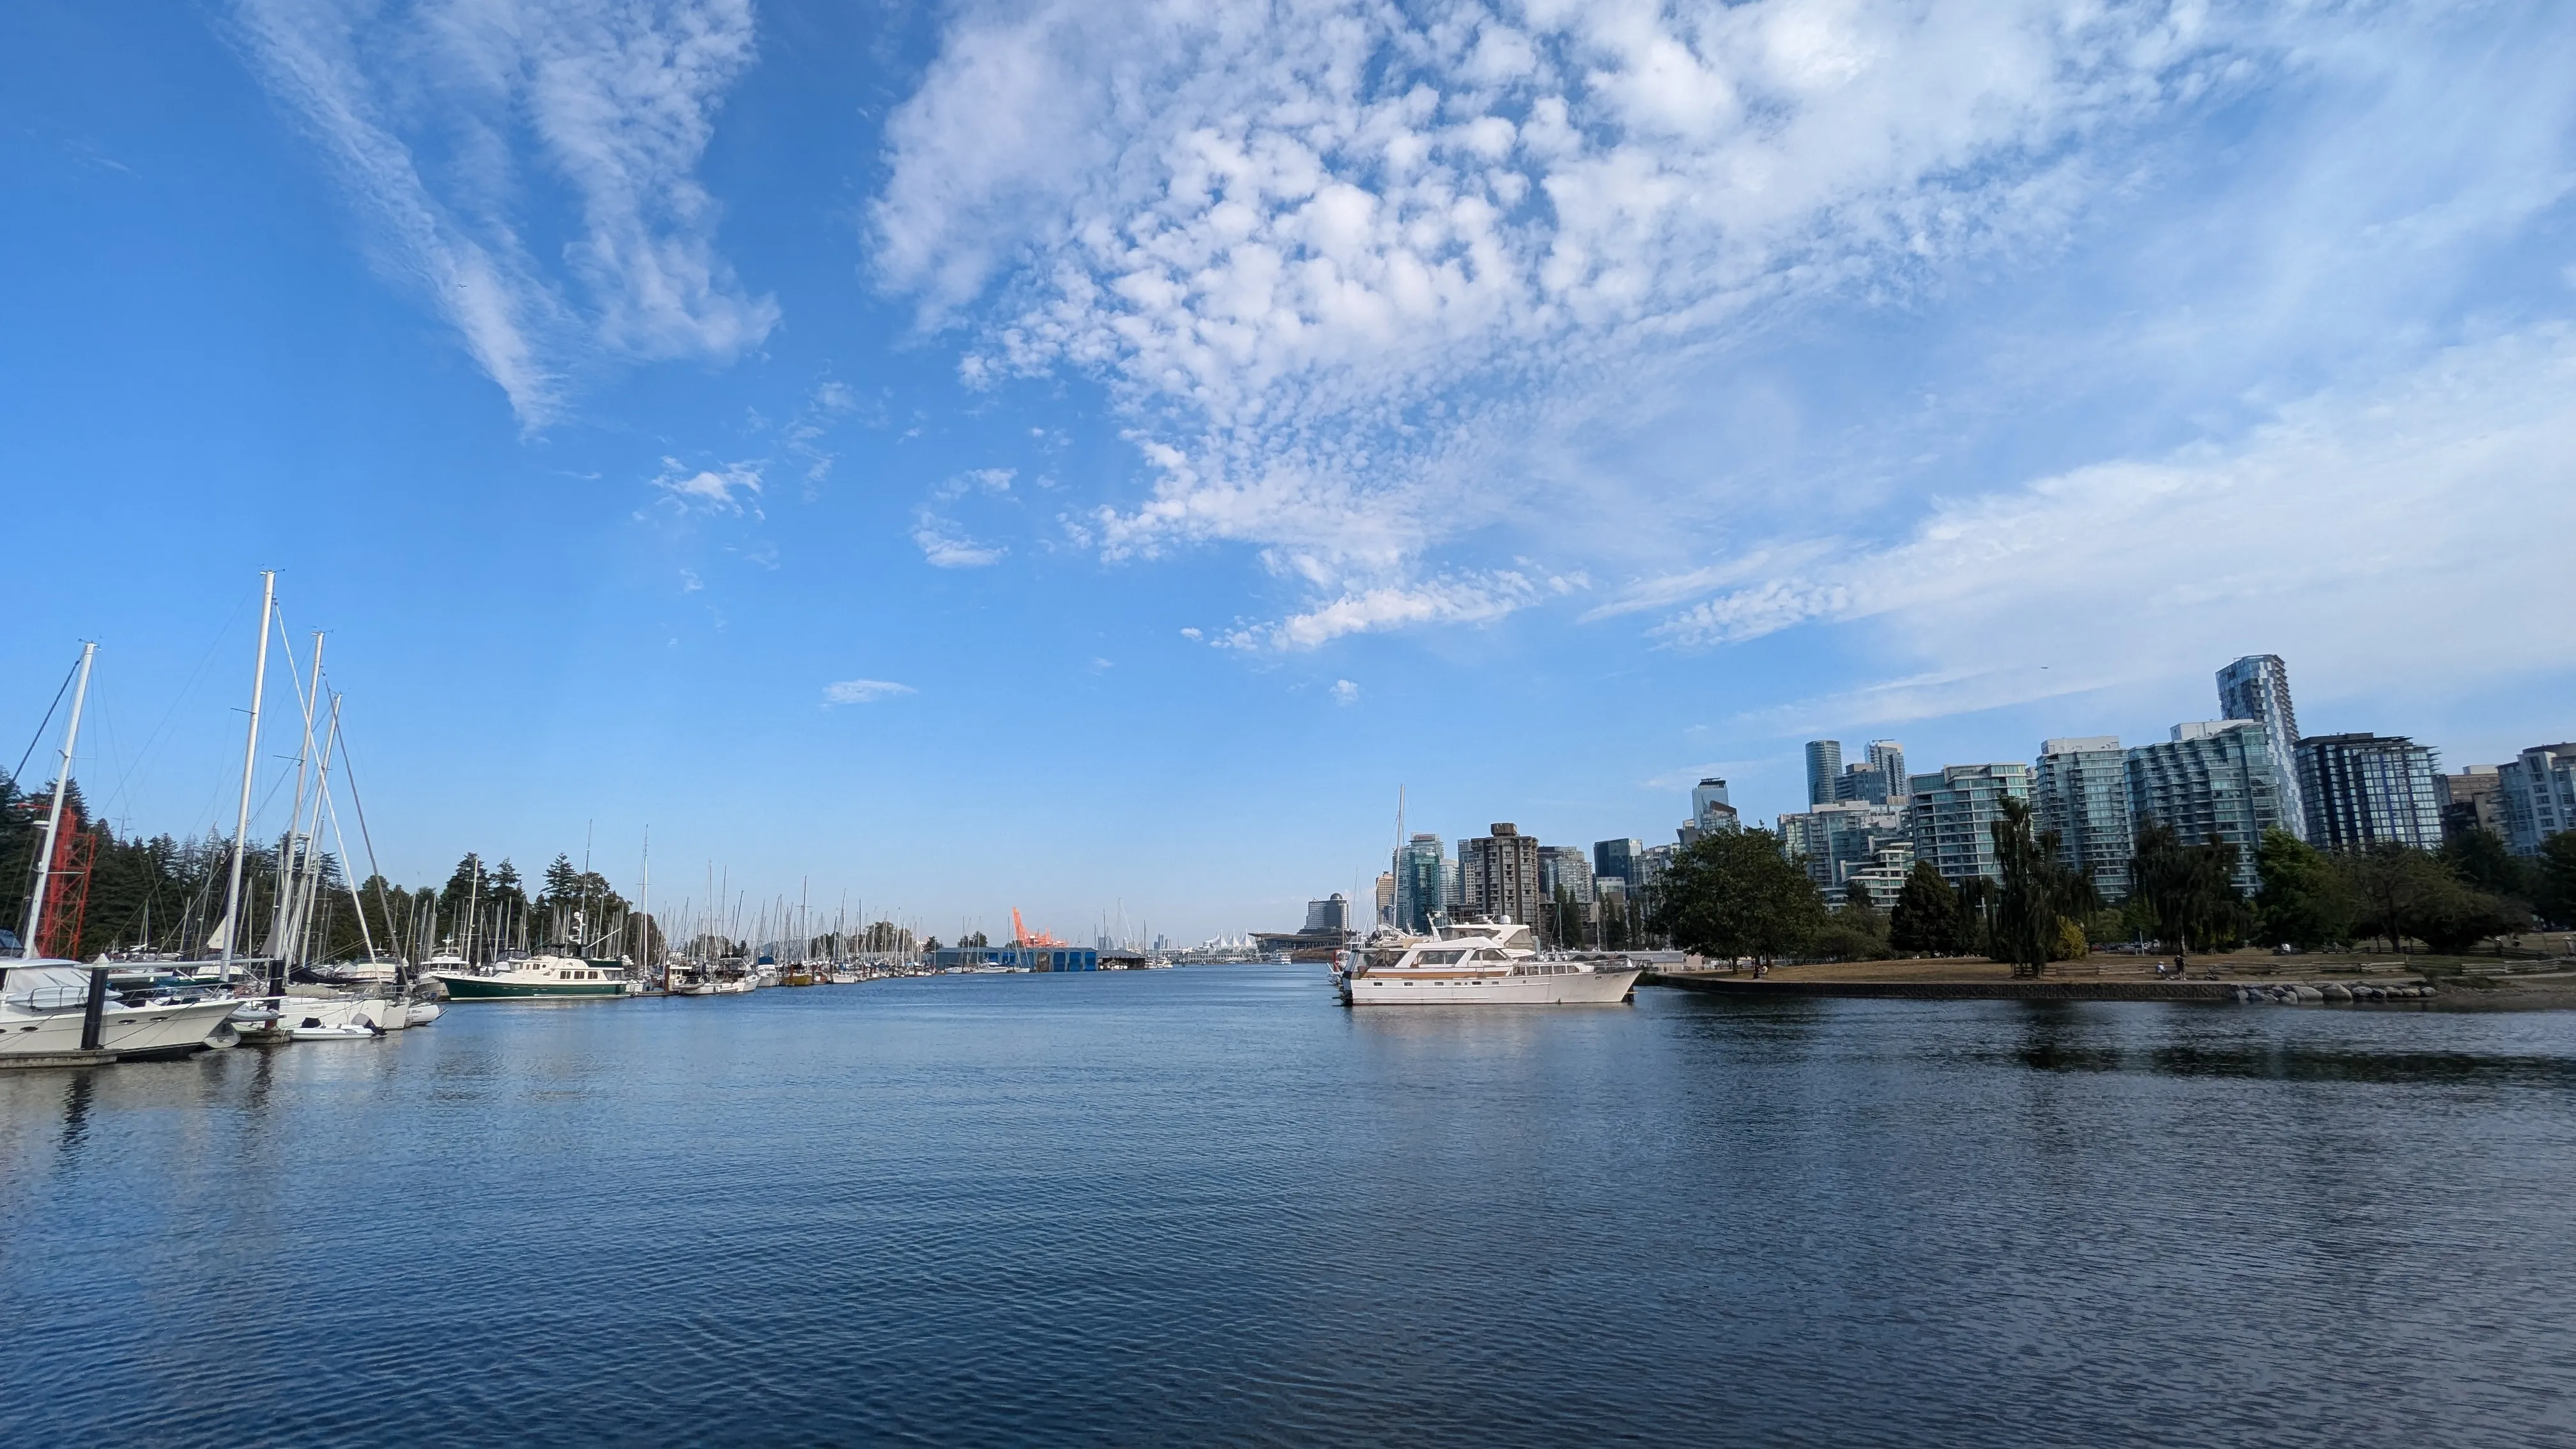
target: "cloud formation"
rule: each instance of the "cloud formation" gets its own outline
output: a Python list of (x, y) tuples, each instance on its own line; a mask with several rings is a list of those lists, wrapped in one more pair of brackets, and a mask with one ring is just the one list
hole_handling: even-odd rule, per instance
[(2047, 0), (1928, 6), (1884, 0), (1389, 6), (1358, 0), (1298, 0), (1267, 7), (1059, 2), (966, 9), (918, 92), (889, 123), (891, 177), (870, 218), (880, 274), (938, 320), (999, 289), (1003, 307), (964, 366), (970, 381), (1071, 365), (1108, 378), (1138, 417), (1156, 484), (1141, 505), (1105, 510), (1093, 533), (1113, 557), (1206, 538), (1250, 541), (1308, 575), (1387, 581), (1425, 550), (1505, 511), (1511, 483), (1466, 468), (1460, 451), (1554, 383), (1687, 343), (1767, 300), (1830, 289), (1903, 288), (1927, 267), (2018, 235), (2052, 232), (2093, 182), (2071, 142), (2154, 114), (2206, 88), (2229, 61), (2230, 30), (2200, 5), (2112, 7)]
[(760, 516), (758, 503), (762, 490), (762, 473), (758, 463), (734, 463), (719, 469), (691, 470), (675, 458), (665, 457), (663, 471), (650, 484), (670, 503), (682, 511)]
[[(337, 0), (236, 0), (239, 31), (260, 75), (319, 141), (370, 226), (379, 264), (443, 314), (528, 427), (559, 416), (576, 373), (603, 360), (730, 359), (762, 342), (779, 318), (774, 300), (746, 293), (714, 245), (718, 207), (694, 175), (723, 97), (753, 59), (750, 0), (428, 0), (380, 6)], [(557, 232), (566, 238), (551, 257), (529, 238)]]
[(930, 566), (944, 568), (968, 568), (989, 566), (999, 562), (1006, 552), (1002, 547), (978, 542), (966, 534), (956, 521), (921, 510), (916, 512), (912, 537)]
[(1795, 569), (1747, 578), (1652, 625), (1652, 635), (1683, 649), (1729, 644), (1808, 624), (1850, 624), (1885, 640), (1897, 658), (1923, 670), (1839, 702), (1860, 723), (1916, 717), (2207, 669), (2209, 661), (2255, 651), (2294, 655), (2311, 681), (2368, 681), (2401, 659), (2409, 682), (2455, 682), (2576, 667), (2576, 638), (2529, 622), (2534, 581), (2557, 573), (2576, 514), (2576, 329), (2552, 325), (2446, 349), (2418, 371), (2367, 391), (2328, 391), (2293, 404), (2234, 445), (2197, 444), (2164, 458), (2103, 463), (1938, 507), (1911, 536), (1890, 546), (1807, 552)]
[(853, 679), (827, 684), (823, 690), (825, 707), (873, 703), (882, 699), (917, 693), (914, 687), (896, 682), (868, 679)]

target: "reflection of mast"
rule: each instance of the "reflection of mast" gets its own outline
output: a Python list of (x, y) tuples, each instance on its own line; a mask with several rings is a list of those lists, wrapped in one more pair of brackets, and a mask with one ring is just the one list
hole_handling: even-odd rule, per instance
[(37, 867), (34, 886), (29, 902), (21, 939), (21, 958), (31, 960), (40, 955), (45, 905), (54, 871), (56, 847), (64, 811), (82, 713), (96, 647), (94, 642), (84, 643), (77, 683)]

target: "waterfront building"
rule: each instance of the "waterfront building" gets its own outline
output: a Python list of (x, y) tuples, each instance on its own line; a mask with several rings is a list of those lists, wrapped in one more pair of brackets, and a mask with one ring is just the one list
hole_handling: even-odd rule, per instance
[(1541, 887), (1540, 845), (1535, 838), (1521, 835), (1513, 824), (1501, 821), (1490, 826), (1490, 835), (1461, 840), (1458, 861), (1461, 884), (1459, 908), (1463, 916), (1491, 921), (1538, 922), (1538, 909), (1544, 900)]
[(1381, 873), (1375, 882), (1374, 919), (1379, 927), (1392, 927), (1395, 923), (1396, 894), (1394, 873), (1390, 871)]
[(1644, 849), (1643, 842), (1635, 837), (1597, 841), (1593, 848), (1593, 867), (1596, 883), (1614, 879), (1626, 884), (1633, 884), (1638, 878), (1638, 859)]
[(2484, 829), (2504, 839), (2507, 834), (2502, 811), (2499, 770), (2494, 766), (2468, 766), (2461, 773), (2436, 776), (2435, 783), (2445, 841), (2475, 830)]
[(1858, 801), (1904, 807), (1907, 790), (1903, 747), (1894, 741), (1870, 742), (1865, 761), (1848, 764), (1834, 783), (1832, 799), (1842, 801)]
[(1575, 846), (1542, 846), (1539, 851), (1541, 890), (1543, 900), (1553, 901), (1569, 895), (1578, 903), (1589, 905), (1595, 897), (1594, 874), (1586, 850)]
[(1862, 801), (1835, 801), (1816, 805), (1806, 812), (1783, 815), (1778, 821), (1783, 851), (1800, 860), (1810, 879), (1831, 905), (1839, 907), (1852, 872), (1871, 866), (1879, 852), (1893, 842), (1906, 839), (1910, 851), (1903, 810)]
[(1848, 904), (1851, 890), (1856, 887), (1864, 891), (1873, 909), (1886, 914), (1894, 910), (1913, 868), (1914, 853), (1909, 839), (1900, 838), (1889, 841), (1875, 852), (1870, 862), (1849, 872), (1845, 879), (1843, 890), (1828, 898), (1828, 909), (1839, 911)]
[(2517, 855), (2537, 855), (2546, 839), (2576, 826), (2576, 742), (2526, 748), (2517, 758), (2498, 767), (2498, 792), (2508, 848)]
[(2033, 777), (2033, 804), (2038, 828), (2058, 833), (2058, 859), (2065, 868), (2089, 874), (2095, 889), (2106, 902), (2123, 901), (2130, 892), (2129, 865), (2134, 839), (2124, 752), (2115, 736), (2048, 739), (2043, 741)]
[(2364, 732), (2306, 738), (2297, 745), (2296, 768), (2308, 842), (2322, 849), (2350, 850), (2391, 843), (2429, 850), (2438, 848), (2442, 839), (2436, 751), (2403, 737), (2382, 737)]
[(1729, 803), (1727, 782), (1723, 778), (1709, 777), (1699, 781), (1692, 791), (1692, 825), (1702, 830), (1735, 828), (1739, 822), (1737, 810)]
[(1346, 933), (1350, 928), (1349, 900), (1343, 893), (1335, 892), (1326, 899), (1309, 901), (1303, 933), (1339, 935)]
[(1991, 827), (2001, 817), (2003, 800), (2030, 798), (2030, 767), (2016, 761), (1976, 765), (1952, 765), (1936, 773), (1911, 776), (1907, 824), (1915, 858), (1932, 864), (1952, 884), (1973, 877), (1999, 878)]
[(2154, 820), (2172, 828), (2185, 845), (2198, 845), (2214, 839), (2238, 847), (2234, 884), (2249, 895), (2260, 886), (2256, 855), (2264, 831), (2287, 826), (2287, 772), (2270, 750), (2270, 732), (2261, 720), (2228, 720), (2175, 725), (2169, 742), (2132, 748), (2126, 754), (2131, 819), (2139, 828)]
[(1430, 931), (1434, 917), (1446, 917), (1454, 903), (1450, 867), (1442, 841), (1436, 834), (1416, 833), (1395, 855), (1392, 870), (1395, 897), (1393, 925), (1398, 929), (1416, 934)]
[(2281, 827), (2305, 840), (2307, 818), (2294, 763), (2296, 745), (2300, 737), (2284, 662), (2278, 655), (2244, 656), (2218, 672), (2217, 681), (2222, 719), (2258, 722), (2264, 729), (2268, 755), (2279, 779)]
[(1835, 799), (1838, 779), (1842, 772), (1841, 744), (1834, 740), (1814, 740), (1806, 743), (1805, 750), (1808, 801), (1810, 805), (1829, 803)]

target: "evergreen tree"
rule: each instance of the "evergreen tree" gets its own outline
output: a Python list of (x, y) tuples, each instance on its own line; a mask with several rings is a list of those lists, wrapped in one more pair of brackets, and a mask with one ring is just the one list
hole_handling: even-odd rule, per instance
[(1951, 950), (1958, 933), (1958, 907), (1955, 893), (1930, 861), (1916, 861), (1890, 917), (1890, 949), (1911, 955), (1938, 954)]
[(2534, 903), (2545, 918), (2562, 927), (2576, 926), (2576, 832), (2563, 832), (2544, 840), (2534, 867)]
[(1994, 892), (1993, 956), (2012, 963), (2015, 975), (2041, 975), (2049, 959), (2064, 954), (2067, 942), (2061, 929), (2071, 915), (2078, 917), (2096, 904), (2088, 877), (2065, 869), (2058, 857), (2059, 838), (2056, 832), (2034, 832), (2032, 812), (2025, 800), (2005, 798), (1999, 818), (1990, 825), (2000, 876)]

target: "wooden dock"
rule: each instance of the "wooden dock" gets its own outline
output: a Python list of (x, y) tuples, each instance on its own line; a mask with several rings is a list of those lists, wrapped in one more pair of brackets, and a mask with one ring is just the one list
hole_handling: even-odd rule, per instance
[(120, 1058), (116, 1052), (104, 1050), (89, 1050), (19, 1056), (0, 1056), (0, 1069), (27, 1069), (100, 1066), (114, 1063)]

